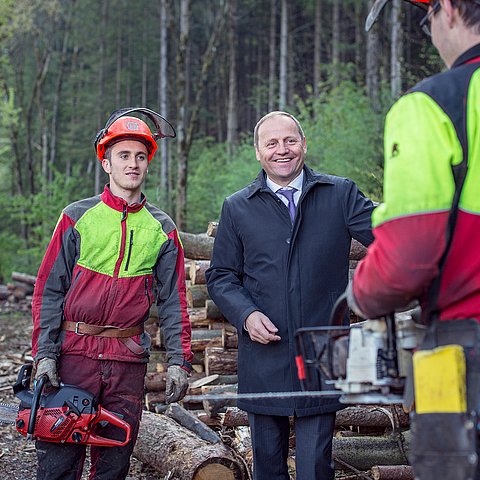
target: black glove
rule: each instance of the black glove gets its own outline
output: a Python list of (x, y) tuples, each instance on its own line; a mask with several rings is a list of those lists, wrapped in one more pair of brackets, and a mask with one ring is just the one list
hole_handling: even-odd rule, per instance
[(346, 291), (346, 297), (347, 303), (349, 307), (355, 314), (361, 318), (365, 319), (368, 317), (361, 310), (357, 303), (356, 299), (353, 293), (353, 283), (350, 281), (348, 284)]
[(49, 358), (43, 358), (38, 361), (35, 376), (35, 380), (38, 380), (42, 375), (46, 375), (48, 378), (48, 380), (53, 387), (59, 387), (59, 379), (57, 369), (56, 360)]
[(188, 373), (184, 369), (177, 365), (173, 365), (168, 367), (167, 373), (166, 384), (166, 404), (177, 402), (182, 399), (185, 395), (188, 388)]

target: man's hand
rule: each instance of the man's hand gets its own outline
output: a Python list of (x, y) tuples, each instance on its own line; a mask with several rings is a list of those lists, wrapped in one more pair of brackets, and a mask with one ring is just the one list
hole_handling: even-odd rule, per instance
[(264, 344), (267, 344), (273, 341), (277, 341), (281, 340), (281, 336), (275, 335), (278, 331), (277, 327), (273, 324), (267, 316), (258, 311), (254, 311), (249, 315), (245, 321), (245, 327), (249, 334), (251, 340)]
[(166, 404), (177, 402), (182, 399), (185, 395), (188, 388), (188, 374), (184, 369), (177, 365), (173, 365), (168, 367), (167, 371), (166, 386)]
[(38, 380), (42, 375), (46, 375), (48, 378), (48, 380), (53, 387), (59, 387), (59, 379), (57, 369), (56, 360), (49, 358), (43, 358), (38, 361), (35, 376), (35, 380)]

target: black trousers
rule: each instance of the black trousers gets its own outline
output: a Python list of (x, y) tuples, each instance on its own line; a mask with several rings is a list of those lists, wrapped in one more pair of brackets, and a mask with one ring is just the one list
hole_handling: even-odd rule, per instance
[[(325, 414), (294, 418), (294, 425), (296, 442), (295, 459), (297, 480), (334, 480), (334, 468), (332, 460), (332, 440), (335, 422), (335, 412)], [(262, 415), (249, 413), (249, 419), (254, 460), (253, 467), (254, 480), (289, 480), (287, 461), (289, 445), (290, 422), (288, 416), (276, 416)]]
[[(90, 451), (91, 464), (89, 480), (122, 480), (128, 475), (130, 459), (136, 440), (143, 406), (144, 378), (146, 371), (146, 364), (114, 361), (101, 361), (74, 355), (65, 355), (60, 358), (59, 367), (59, 375), (63, 383), (76, 385), (89, 391), (95, 395), (100, 405), (111, 412), (121, 414), (124, 420), (132, 426), (132, 440), (124, 447), (105, 447), (91, 446)], [(82, 474), (86, 451), (86, 445), (52, 443), (41, 441), (36, 442), (38, 464), (37, 473), (37, 480), (79, 480)], [(102, 437), (124, 440), (124, 433), (117, 428), (107, 425), (96, 433)]]

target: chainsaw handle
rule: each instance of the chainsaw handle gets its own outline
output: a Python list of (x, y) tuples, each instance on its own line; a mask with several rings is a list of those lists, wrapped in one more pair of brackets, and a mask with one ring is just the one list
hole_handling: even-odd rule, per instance
[(32, 437), (34, 432), (36, 420), (36, 416), (37, 414), (41, 396), (44, 386), (48, 379), (48, 375), (44, 374), (39, 377), (35, 383), (34, 394), (33, 393), (32, 404), (29, 418), (27, 434)]
[(95, 425), (103, 421), (105, 421), (123, 430), (124, 430), (126, 437), (124, 441), (107, 438), (96, 435), (93, 433), (89, 435), (88, 445), (107, 446), (124, 446), (128, 444), (131, 439), (131, 425), (127, 422), (123, 420), (117, 415), (109, 411), (104, 409), (100, 406), (98, 406), (98, 412), (94, 423)]
[(331, 312), (329, 323), (330, 326), (345, 326), (344, 318), (345, 314), (348, 309), (347, 296), (345, 291), (343, 294), (339, 296), (334, 305)]

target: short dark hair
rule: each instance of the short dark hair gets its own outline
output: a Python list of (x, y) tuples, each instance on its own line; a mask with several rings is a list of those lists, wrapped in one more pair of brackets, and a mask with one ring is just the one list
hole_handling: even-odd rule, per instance
[(267, 119), (272, 118), (278, 116), (285, 116), (293, 120), (303, 141), (305, 139), (305, 135), (303, 130), (298, 120), (292, 115), (286, 112), (282, 111), (272, 111), (265, 115), (259, 120), (254, 128), (254, 146), (258, 148), (258, 132), (259, 128)]
[(452, 0), (452, 5), (458, 9), (461, 17), (465, 25), (473, 30), (475, 34), (480, 34), (480, 0)]

